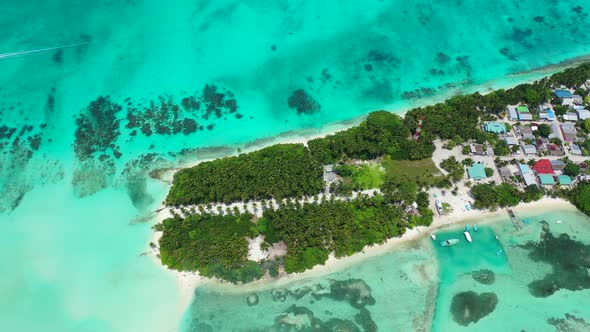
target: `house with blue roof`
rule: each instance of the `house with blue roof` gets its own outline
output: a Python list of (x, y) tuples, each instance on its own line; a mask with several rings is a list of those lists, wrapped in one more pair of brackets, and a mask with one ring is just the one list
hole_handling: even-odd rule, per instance
[(555, 90), (555, 95), (556, 97), (564, 99), (565, 98), (573, 98), (573, 94), (568, 90), (567, 90), (557, 89), (559, 90)]
[(470, 168), (469, 166), (467, 170), (469, 177), (470, 178), (476, 180), (482, 180), (487, 178), (484, 165), (479, 163), (475, 163)]
[(571, 106), (574, 104), (573, 94), (568, 90), (564, 89), (557, 89), (559, 90), (555, 90), (555, 96), (561, 99), (562, 99), (562, 105)]

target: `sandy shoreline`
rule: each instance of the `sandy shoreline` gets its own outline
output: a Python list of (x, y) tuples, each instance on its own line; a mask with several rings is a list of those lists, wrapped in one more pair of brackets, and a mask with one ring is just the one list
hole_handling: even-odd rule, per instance
[[(181, 305), (186, 309), (190, 303), (196, 287), (206, 284), (222, 287), (225, 292), (232, 292), (241, 293), (268, 289), (283, 286), (290, 283), (306, 279), (320, 277), (343, 270), (351, 266), (358, 264), (371, 257), (380, 256), (396, 250), (403, 246), (423, 239), (438, 231), (465, 223), (475, 223), (482, 224), (508, 220), (508, 216), (505, 209), (499, 209), (495, 211), (472, 210), (467, 212), (454, 213), (447, 216), (435, 216), (433, 223), (430, 227), (422, 226), (407, 230), (401, 237), (391, 238), (382, 244), (366, 247), (363, 251), (347, 257), (337, 258), (332, 254), (324, 265), (317, 266), (304, 272), (281, 276), (275, 279), (264, 278), (238, 287), (228, 287), (230, 283), (214, 279), (204, 278), (195, 273), (170, 270), (163, 266), (166, 270), (175, 275), (178, 289), (181, 294)], [(532, 215), (554, 210), (577, 210), (574, 206), (565, 200), (545, 197), (538, 201), (529, 203), (522, 203), (512, 209), (517, 215)], [(163, 210), (158, 214), (157, 223), (170, 216), (167, 210)], [(161, 236), (161, 232), (155, 232), (151, 242), (156, 243)], [(158, 250), (153, 250), (152, 257), (160, 263), (156, 255)]]

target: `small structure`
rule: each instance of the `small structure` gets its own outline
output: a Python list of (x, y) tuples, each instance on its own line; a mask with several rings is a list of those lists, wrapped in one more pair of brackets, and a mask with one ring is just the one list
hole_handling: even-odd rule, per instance
[(582, 105), (583, 103), (583, 97), (579, 95), (572, 95), (572, 101), (574, 105)]
[(532, 121), (533, 119), (533, 117), (531, 113), (525, 113), (527, 112), (520, 113), (519, 111), (518, 116), (518, 120), (521, 121)]
[(549, 186), (555, 184), (555, 180), (553, 175), (545, 174), (540, 174), (539, 176), (539, 180), (542, 186), (543, 185)]
[(571, 177), (567, 175), (559, 175), (558, 177), (557, 175), (558, 182), (560, 185), (567, 186), (571, 186), (573, 182)]
[(435, 202), (435, 204), (437, 211), (439, 214), (440, 215), (444, 215), (444, 210), (441, 202), (437, 199)]
[(547, 144), (550, 142), (548, 138), (544, 138), (542, 137), (538, 139), (537, 138), (534, 142), (534, 144), (537, 148), (537, 150), (542, 152), (547, 150), (546, 145)]
[(551, 163), (549, 159), (540, 159), (532, 167), (534, 171), (538, 174), (554, 174), (554, 171)]
[(537, 184), (536, 178), (535, 178), (527, 164), (518, 164), (518, 166), (520, 174), (523, 178), (526, 186), (535, 185)]
[(578, 121), (578, 114), (577, 114), (573, 112), (569, 112), (563, 115), (563, 119), (566, 121), (571, 121), (575, 122)]
[(570, 147), (570, 153), (573, 155), (582, 155), (582, 152), (580, 146), (575, 144), (571, 144)]
[(579, 120), (585, 120), (590, 118), (590, 111), (586, 109), (577, 109), (576, 112), (578, 116)]
[(535, 155), (537, 154), (537, 150), (535, 146), (531, 144), (526, 144), (522, 146), (522, 149), (525, 155)]
[(518, 119), (518, 117), (517, 106), (513, 105), (508, 105), (507, 108), (508, 115), (508, 119), (512, 121), (517, 121)]
[(477, 155), (484, 155), (483, 146), (482, 144), (471, 144), (470, 147), (471, 153)]
[(533, 140), (536, 137), (534, 137), (532, 128), (529, 126), (518, 126), (516, 127), (515, 128), (515, 132), (517, 133), (517, 137), (519, 137), (524, 140), (529, 139)]
[(507, 135), (509, 136), (504, 137), (504, 139), (506, 142), (508, 146), (518, 145), (518, 142), (516, 138), (512, 135)]
[(491, 121), (483, 123), (483, 129), (487, 132), (498, 134), (507, 133), (506, 126), (503, 122)]
[(540, 105), (539, 108), (539, 118), (542, 120), (552, 121), (555, 120), (555, 114), (553, 110), (549, 107), (545, 105)]
[(504, 166), (504, 167), (499, 168), (499, 173), (503, 181), (509, 181), (512, 176), (512, 173), (508, 167)]
[(577, 131), (574, 123), (564, 123), (562, 124), (561, 125), (561, 129), (563, 136), (564, 140), (568, 142), (573, 142), (577, 135)]
[(561, 146), (551, 143), (546, 145), (548, 151), (551, 156), (562, 156), (565, 154)]
[(487, 178), (484, 165), (479, 163), (476, 163), (470, 167), (469, 166), (467, 170), (469, 177), (470, 178), (476, 180), (482, 180)]
[(565, 169), (566, 163), (560, 160), (551, 160), (551, 165), (554, 171), (562, 171)]

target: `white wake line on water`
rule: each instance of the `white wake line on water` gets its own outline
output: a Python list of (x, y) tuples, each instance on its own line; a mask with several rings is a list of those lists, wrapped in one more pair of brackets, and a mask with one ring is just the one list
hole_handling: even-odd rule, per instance
[(52, 51), (62, 49), (76, 47), (91, 44), (98, 41), (91, 41), (89, 42), (85, 42), (79, 43), (60, 46), (47, 48), (38, 49), (30, 50), (23, 50), (14, 52), (4, 53), (0, 53), (0, 60), (6, 59), (14, 57), (18, 57), (30, 55)]

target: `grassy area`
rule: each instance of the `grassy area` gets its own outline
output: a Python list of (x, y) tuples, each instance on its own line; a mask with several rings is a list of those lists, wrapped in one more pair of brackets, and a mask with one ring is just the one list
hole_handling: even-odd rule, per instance
[(381, 169), (381, 165), (377, 164), (367, 165), (360, 166), (355, 168), (352, 175), (352, 182), (357, 186), (363, 189), (379, 188), (383, 184), (385, 180), (385, 172)]
[(402, 160), (393, 160), (387, 157), (382, 164), (385, 169), (386, 175), (385, 173), (386, 178), (397, 182), (412, 181), (419, 183), (432, 184), (437, 177), (442, 175), (439, 170), (431, 159), (427, 159), (414, 161)]

